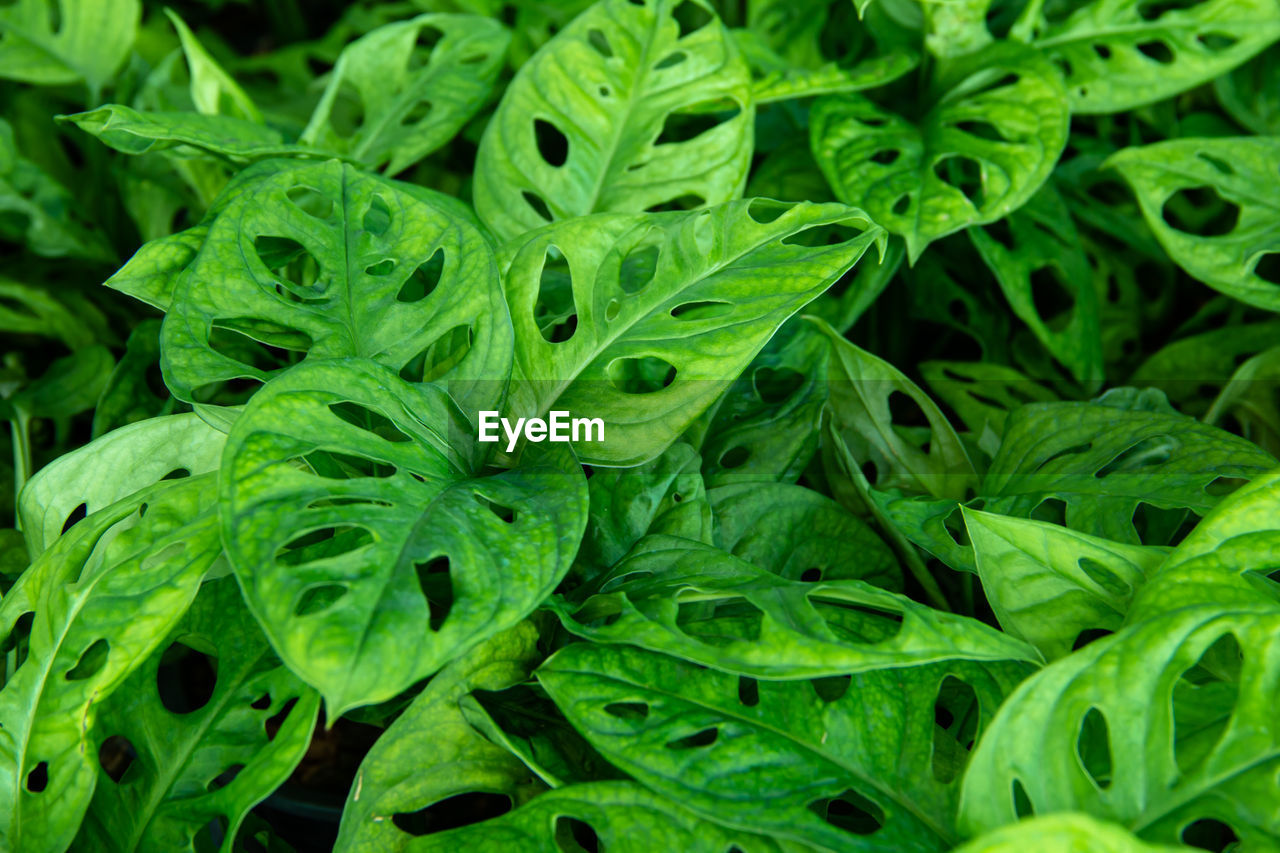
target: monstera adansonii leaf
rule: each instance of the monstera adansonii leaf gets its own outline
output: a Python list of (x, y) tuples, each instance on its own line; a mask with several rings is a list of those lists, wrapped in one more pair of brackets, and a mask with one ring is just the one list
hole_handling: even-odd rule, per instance
[(366, 174), (338, 162), (264, 161), (241, 175), (220, 198), (199, 251), (177, 281), (173, 301), (162, 327), (162, 366), (167, 384), (180, 400), (201, 401), (203, 386), (238, 378), (262, 381), (302, 357), (365, 357), (384, 364), (409, 381), (446, 381), (452, 396), (466, 407), (492, 408), (500, 397), (511, 360), (511, 331), (488, 242), (452, 200), (423, 189)]
[[(599, 212), (640, 212), (673, 203), (680, 207), (720, 203), (739, 196), (745, 186), (753, 148), (754, 111), (750, 73), (729, 34), (705, 0), (604, 0), (577, 17), (519, 69), (488, 125), (477, 155), (474, 190), (477, 213), (501, 238), (510, 239), (550, 221)], [(672, 14), (681, 4), (699, 8), (707, 23), (693, 30)]]
[[(505, 247), (499, 256), (516, 337), (516, 363), (508, 408), (519, 417), (541, 416), (553, 409), (604, 420), (604, 441), (574, 445), (583, 462), (628, 466), (650, 459), (666, 448), (734, 381), (787, 318), (834, 283), (884, 234), (861, 211), (838, 204), (785, 204), (764, 200), (741, 200), (697, 212), (642, 215), (608, 214), (577, 218), (542, 228)], [(801, 236), (814, 228), (833, 242), (807, 246)], [(544, 320), (552, 305), (557, 307), (554, 323)]]
[(987, 726), (1004, 695), (1032, 668), (1023, 663), (956, 661), (803, 681), (760, 681), (707, 669), (676, 658), (627, 646), (576, 643), (556, 653), (536, 672), (539, 680), (568, 719), (606, 758), (642, 784), (713, 821), (826, 850), (869, 851), (944, 851), (959, 841), (954, 824), (961, 769), (968, 754), (966, 745)]
[[(1232, 137), (1217, 139), (1177, 139), (1122, 150), (1106, 161), (1121, 173), (1133, 189), (1147, 223), (1172, 259), (1192, 276), (1228, 296), (1270, 311), (1280, 311), (1280, 278), (1276, 263), (1280, 255), (1280, 139), (1273, 137)], [(1218, 201), (1224, 209), (1206, 223), (1178, 214), (1178, 200), (1200, 208)]]
[(912, 264), (930, 242), (973, 225), (990, 223), (1007, 215), (1029, 200), (1049, 176), (1066, 142), (1070, 117), (1060, 74), (1045, 58), (1009, 42), (959, 59), (945, 78), (940, 96), (918, 124), (889, 111), (870, 99), (854, 94), (824, 97), (813, 105), (810, 127), (813, 152), (837, 198), (865, 209), (872, 219), (905, 239)]
[(103, 86), (110, 81), (131, 50), (142, 9), (139, 0), (17, 0), (0, 8), (0, 77), (46, 86), (61, 85), (84, 81), (90, 90), (94, 103)]
[(564, 444), (530, 445), (517, 469), (486, 476), (477, 455), (474, 429), (440, 386), (404, 382), (390, 369), (361, 359), (309, 360), (269, 382), (251, 401), (230, 430), (220, 475), (220, 508), (228, 554), (248, 602), (284, 663), (323, 694), (331, 718), (350, 708), (389, 699), (478, 642), (526, 617), (563, 577), (582, 537), (587, 511), (586, 479)]
[(1122, 853), (1185, 853), (1189, 849), (1183, 846), (1151, 845), (1136, 838), (1120, 826), (1096, 819), (1084, 813), (1056, 813), (1040, 817), (1030, 818), (992, 830), (958, 848), (952, 853), (1026, 853), (1031, 850), (1040, 853)]
[(1209, 604), (1182, 608), (1097, 641), (1033, 675), (1010, 696), (978, 744), (965, 775), (960, 815), (960, 829), (972, 834), (1010, 823), (1030, 812), (1082, 811), (1120, 823), (1148, 841), (1179, 842), (1188, 826), (1204, 819), (1225, 824), (1241, 842), (1241, 849), (1272, 849), (1280, 827), (1280, 802), (1275, 795), (1275, 779), (1280, 766), (1280, 729), (1275, 718), (1276, 685), (1280, 677), (1280, 611), (1273, 607), (1236, 611)]

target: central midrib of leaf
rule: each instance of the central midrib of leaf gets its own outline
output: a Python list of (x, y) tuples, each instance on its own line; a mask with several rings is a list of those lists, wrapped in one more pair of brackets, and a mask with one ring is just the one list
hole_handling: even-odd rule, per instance
[(629, 687), (638, 687), (663, 697), (698, 707), (730, 720), (777, 735), (809, 753), (816, 755), (823, 761), (838, 768), (843, 772), (881, 793), (889, 799), (900, 805), (950, 847), (958, 843), (958, 837), (937, 824), (927, 812), (892, 788), (882, 784), (880, 780), (846, 764), (837, 757), (829, 754), (792, 734), (755, 719), (745, 717), (721, 707), (704, 703), (650, 684), (628, 681), (608, 674), (578, 670), (558, 670), (559, 672), (585, 676), (595, 680), (604, 679)]

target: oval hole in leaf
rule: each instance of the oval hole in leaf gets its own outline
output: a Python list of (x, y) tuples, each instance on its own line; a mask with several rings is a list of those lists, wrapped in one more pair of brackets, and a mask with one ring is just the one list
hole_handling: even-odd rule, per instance
[(673, 750), (687, 750), (707, 747), (713, 745), (718, 738), (719, 729), (713, 726), (702, 730), (695, 733), (666, 743), (666, 748)]
[(1076, 746), (1077, 754), (1087, 773), (1100, 790), (1105, 790), (1110, 787), (1112, 779), (1112, 763), (1109, 730), (1105, 716), (1095, 707), (1091, 707), (1081, 719)]
[(1191, 847), (1212, 851), (1224, 851), (1230, 849), (1234, 850), (1239, 838), (1229, 825), (1218, 819), (1205, 817), (1195, 821), (1186, 826), (1180, 835), (1181, 842)]
[(838, 675), (812, 679), (810, 683), (819, 699), (826, 703), (836, 702), (849, 692), (852, 679), (851, 675)]
[(869, 835), (875, 833), (884, 824), (884, 815), (881, 807), (849, 788), (836, 797), (817, 800), (809, 804), (809, 808), (828, 823), (837, 828), (858, 835)]
[(673, 10), (672, 15), (679, 28), (679, 38), (684, 38), (696, 32), (711, 23), (714, 17), (706, 8), (690, 0), (685, 0)]
[(724, 469), (731, 469), (739, 467), (746, 463), (750, 455), (750, 448), (740, 445), (726, 450), (721, 456), (719, 460), (720, 467)]
[(340, 584), (323, 584), (307, 588), (299, 597), (294, 608), (294, 616), (303, 617), (319, 613), (330, 608), (347, 594), (347, 588)]
[(343, 139), (349, 139), (363, 126), (365, 115), (365, 106), (360, 93), (354, 84), (347, 80), (343, 80), (333, 100), (328, 117), (329, 124), (336, 136)]
[(366, 406), (348, 401), (328, 404), (329, 411), (343, 421), (375, 435), (384, 440), (395, 443), (406, 443), (411, 441), (410, 437), (404, 433), (388, 418), (380, 412)]
[(82, 502), (69, 513), (60, 531), (64, 534), (72, 528), (76, 524), (87, 516), (87, 504)]
[(553, 167), (559, 167), (564, 165), (569, 155), (569, 141), (566, 135), (555, 125), (541, 118), (535, 118), (533, 122), (533, 130), (537, 149), (543, 160)]
[(619, 271), (619, 285), (624, 292), (630, 294), (638, 292), (651, 282), (656, 274), (660, 251), (659, 245), (648, 243), (633, 248), (622, 261)]
[(611, 58), (615, 55), (606, 36), (599, 28), (593, 28), (588, 31), (588, 41), (592, 48), (604, 58)]
[(1092, 582), (1103, 588), (1109, 595), (1120, 598), (1128, 597), (1132, 592), (1132, 587), (1111, 570), (1099, 562), (1087, 557), (1079, 557), (1078, 564), (1080, 568)]
[(397, 294), (396, 301), (404, 303), (417, 302), (431, 295), (440, 283), (444, 270), (445, 258), (443, 248), (438, 248), (426, 261), (420, 264), (408, 277)]
[(1015, 814), (1020, 819), (1034, 815), (1034, 807), (1020, 779), (1014, 778), (1011, 787), (1011, 795), (1013, 802)]
[(577, 309), (573, 288), (572, 276), (562, 251), (553, 244), (548, 244), (545, 250), (539, 276), (539, 286), (534, 305), (534, 315), (543, 339), (550, 343), (559, 343), (571, 339), (577, 327)]
[(753, 198), (747, 207), (747, 215), (758, 224), (770, 224), (791, 210), (791, 205), (767, 198)]
[(688, 57), (684, 51), (673, 51), (664, 57), (654, 65), (654, 70), (663, 70), (680, 64), (686, 61)]
[(106, 738), (99, 747), (98, 755), (99, 765), (107, 776), (114, 782), (119, 783), (132, 765), (137, 756), (136, 750), (130, 741), (122, 735), (116, 734)]
[(746, 706), (753, 707), (759, 703), (759, 690), (758, 683), (755, 679), (744, 676), (739, 676), (738, 683), (738, 698), (740, 703)]
[(212, 698), (217, 682), (216, 659), (182, 642), (174, 642), (162, 653), (156, 677), (157, 689), (161, 703), (169, 712), (176, 714), (187, 714), (203, 708)]
[(450, 571), (450, 562), (448, 556), (435, 556), (426, 561), (414, 563), (414, 568), (419, 586), (427, 602), (429, 614), (429, 626), (432, 631), (439, 631), (450, 613), (454, 600), (454, 593)]
[(99, 638), (83, 651), (76, 665), (70, 670), (66, 672), (65, 677), (67, 681), (76, 681), (89, 679), (101, 671), (107, 660), (110, 646), (107, 640), (103, 638)]
[(962, 192), (976, 210), (981, 210), (985, 202), (985, 197), (981, 164), (974, 158), (956, 154), (944, 156), (934, 163), (934, 174), (942, 181)]
[(731, 108), (714, 111), (704, 111), (709, 105), (695, 105), (684, 111), (670, 113), (666, 116), (661, 131), (653, 142), (653, 146), (660, 146), (690, 142), (707, 133), (731, 121), (742, 113), (742, 108), (735, 102)]
[(613, 387), (625, 394), (641, 395), (654, 393), (668, 387), (675, 381), (677, 370), (674, 365), (664, 359), (654, 356), (630, 357), (616, 359), (608, 365), (607, 374), (610, 382)]
[(554, 837), (557, 848), (564, 853), (599, 853), (601, 846), (597, 835), (593, 828), (585, 822), (573, 817), (562, 815), (556, 818), (554, 829)]
[(976, 737), (980, 708), (975, 690), (971, 685), (949, 674), (940, 684), (934, 707), (935, 722), (932, 747), (932, 769), (934, 778), (944, 784), (951, 783), (962, 771), (967, 761), (969, 748)]
[(277, 563), (288, 566), (296, 566), (324, 559), (332, 559), (370, 545), (373, 541), (373, 535), (365, 527), (349, 524), (327, 526), (300, 534), (279, 548), (275, 556)]
[(465, 826), (499, 816), (510, 811), (512, 806), (511, 798), (504, 794), (485, 792), (467, 792), (455, 795), (413, 812), (395, 813), (392, 817), (393, 824), (402, 831), (414, 836), (420, 836)]
[(386, 233), (389, 229), (391, 221), (391, 212), (387, 202), (379, 195), (372, 195), (369, 206), (362, 219), (362, 230), (374, 236), (380, 236)]
[(27, 774), (26, 781), (26, 788), (29, 793), (39, 793), (44, 791), (47, 787), (49, 779), (48, 766), (48, 762), (42, 760)]
[(641, 702), (614, 702), (604, 706), (603, 710), (608, 714), (616, 718), (633, 721), (641, 721), (649, 716), (649, 706)]
[(398, 264), (396, 260), (387, 258), (365, 267), (364, 272), (368, 275), (376, 277), (384, 277), (390, 275), (396, 268)]
[(1255, 262), (1252, 270), (1253, 274), (1270, 283), (1280, 285), (1280, 253), (1274, 252), (1261, 253)]
[(511, 524), (515, 522), (515, 511), (513, 508), (500, 504), (485, 496), (475, 492), (473, 495), (476, 501), (491, 512), (500, 520), (507, 524)]
[(551, 222), (553, 217), (546, 203), (541, 197), (534, 193), (526, 190), (522, 192), (522, 197), (535, 214), (546, 222)]
[(268, 740), (273, 740), (295, 706), (298, 698), (294, 697), (287, 700), (277, 713), (269, 717), (263, 722), (264, 730)]
[(225, 787), (233, 781), (245, 767), (245, 765), (237, 763), (222, 771), (207, 783), (206, 787), (206, 791), (213, 792)]
[(1204, 490), (1206, 494), (1216, 497), (1222, 497), (1232, 493), (1244, 485), (1247, 484), (1248, 480), (1241, 478), (1225, 476), (1219, 476), (1205, 486)]
[(1173, 52), (1165, 42), (1160, 40), (1153, 40), (1137, 44), (1136, 49), (1145, 56), (1161, 64), (1166, 65), (1170, 64), (1174, 61), (1175, 57)]
[(752, 378), (756, 394), (762, 402), (770, 404), (779, 404), (787, 400), (803, 387), (805, 380), (804, 375), (794, 369), (785, 367), (776, 369), (768, 367), (761, 367), (755, 371)]
[(846, 225), (829, 223), (812, 226), (784, 236), (780, 241), (781, 245), (792, 246), (803, 246), (812, 248), (824, 245), (839, 245), (853, 240), (861, 236), (864, 232), (860, 229)]
[(1230, 234), (1237, 226), (1241, 209), (1238, 204), (1222, 197), (1215, 187), (1205, 185), (1180, 189), (1167, 198), (1162, 207), (1162, 217), (1165, 223), (1177, 231), (1201, 237), (1215, 237)]
[(727, 302), (711, 301), (699, 301), (683, 303), (672, 308), (670, 314), (673, 318), (688, 321), (713, 319), (725, 316), (733, 311), (733, 305)]
[(1171, 695), (1172, 741), (1176, 761), (1181, 773), (1191, 772), (1207, 756), (1213, 753), (1215, 746), (1227, 729), (1239, 698), (1239, 679), (1243, 661), (1243, 652), (1235, 635), (1228, 630), (1207, 647), (1197, 661), (1185, 671), (1175, 684)]
[(299, 185), (286, 190), (286, 197), (297, 207), (305, 213), (317, 219), (326, 220), (332, 215), (335, 207), (333, 201), (312, 187)]
[(1095, 478), (1102, 479), (1114, 473), (1134, 473), (1148, 468), (1157, 467), (1167, 462), (1178, 447), (1177, 439), (1164, 435), (1147, 437), (1125, 449), (1096, 471)]
[(431, 100), (423, 99), (416, 102), (401, 118), (400, 123), (404, 126), (410, 126), (418, 124), (426, 120), (433, 110), (434, 106)]
[(1111, 635), (1115, 633), (1109, 630), (1094, 628), (1090, 628), (1081, 631), (1076, 637), (1073, 642), (1072, 649), (1074, 651), (1084, 647), (1093, 642)]

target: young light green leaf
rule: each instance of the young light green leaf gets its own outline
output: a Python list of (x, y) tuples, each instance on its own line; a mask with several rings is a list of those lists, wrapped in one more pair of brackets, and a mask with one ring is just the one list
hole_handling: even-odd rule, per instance
[[(932, 393), (953, 409), (971, 432), (978, 436), (980, 444), (993, 457), (1010, 413), (1026, 403), (1057, 401), (1054, 392), (1014, 369), (1000, 364), (977, 362), (935, 361), (920, 363), (919, 370)], [(995, 438), (995, 443), (984, 442), (983, 438), (988, 432)]]
[[(145, 660), (181, 618), (214, 560), (221, 554), (211, 474), (174, 483), (160, 483), (84, 518), (28, 569), (0, 603), (0, 635), (26, 647), (26, 655), (0, 691), (0, 835), (14, 850), (54, 853), (68, 848), (92, 796), (97, 768), (96, 753), (89, 748), (97, 704), (110, 695)], [(24, 636), (18, 620), (33, 612), (29, 635)]]
[[(874, 485), (881, 489), (903, 488), (940, 497), (961, 497), (976, 484), (976, 475), (966, 450), (943, 413), (917, 386), (893, 366), (849, 342), (820, 320), (811, 320), (831, 341), (833, 363), (829, 379), (830, 406), (834, 428), (840, 432), (858, 465), (873, 463), (876, 473)], [(895, 394), (905, 395), (920, 409), (930, 428), (927, 452), (909, 441), (895, 428), (890, 408), (891, 397)]]
[[(510, 239), (550, 221), (599, 212), (639, 212), (670, 203), (715, 204), (740, 196), (745, 183), (752, 150), (753, 105), (749, 72), (733, 41), (705, 0), (653, 0), (647, 3), (601, 0), (560, 32), (519, 69), (486, 130), (477, 157), (474, 192), (478, 214), (501, 238)], [(706, 22), (692, 31), (672, 14), (683, 2), (693, 3)]]
[[(227, 820), (221, 851), (230, 853), (247, 812), (287, 779), (308, 748), (319, 711), (319, 698), (275, 659), (261, 631), (244, 604), (234, 578), (226, 577), (204, 585), (183, 622), (170, 634), (167, 644), (154, 652), (100, 708), (95, 735), (99, 755), (110, 754), (126, 765), (102, 769), (77, 846), (123, 853), (151, 849), (195, 853), (195, 836), (213, 820)], [(199, 707), (175, 706), (157, 691), (167, 667), (165, 653), (184, 652), (189, 656), (204, 655), (215, 669), (216, 678), (207, 702)]]
[(1259, 135), (1280, 135), (1280, 46), (1273, 45), (1246, 63), (1214, 79), (1214, 91), (1222, 108), (1245, 129)]
[(1090, 853), (1186, 853), (1191, 849), (1180, 845), (1153, 845), (1145, 843), (1118, 825), (1098, 820), (1084, 813), (1067, 812), (1026, 819), (988, 832), (956, 849), (953, 853), (1025, 853), (1030, 850), (1039, 853), (1079, 853), (1086, 850)]
[(126, 263), (103, 284), (108, 287), (133, 297), (163, 311), (167, 311), (172, 303), (179, 276), (194, 259), (208, 235), (208, 225), (198, 226), (144, 243)]
[(247, 94), (207, 51), (185, 23), (173, 10), (166, 8), (165, 12), (179, 36), (190, 74), (190, 91), (191, 99), (199, 113), (212, 116), (225, 115), (256, 124), (263, 124), (263, 118), (260, 111)]
[[(1000, 221), (982, 228), (972, 228), (967, 231), (975, 247), (995, 276), (1013, 310), (1060, 363), (1089, 390), (1095, 390), (1103, 380), (1103, 356), (1098, 299), (1088, 258), (1080, 247), (1080, 239), (1069, 212), (1052, 184), (1047, 184), (1023, 207)], [(1056, 312), (1050, 316), (1042, 315), (1042, 306)]]
[(538, 790), (530, 772), (515, 756), (491, 742), (467, 722), (458, 704), (474, 690), (498, 691), (525, 680), (538, 660), (537, 631), (526, 621), (496, 634), (446, 666), (381, 736), (361, 764), (343, 810), (341, 826), (334, 849), (340, 853), (391, 853), (404, 850), (421, 851), (445, 834), (416, 838), (399, 827), (400, 820), (450, 797), (473, 792), (507, 796), (518, 805)]
[[(540, 229), (504, 249), (499, 257), (517, 340), (515, 376), (509, 409), (519, 416), (543, 415), (552, 408), (604, 419), (605, 441), (575, 445), (583, 462), (627, 466), (650, 459), (667, 447), (724, 391), (784, 321), (848, 270), (883, 233), (859, 211), (840, 205), (788, 205), (762, 200), (742, 200), (698, 212), (639, 215), (610, 214), (575, 219)], [(543, 329), (537, 321), (550, 283), (557, 278), (571, 288), (570, 314), (557, 325)], [(795, 239), (804, 231), (834, 227), (836, 243), (810, 247)]]
[(1112, 542), (1044, 522), (1021, 519), (962, 508), (984, 593), (1003, 629), (1034, 644), (1050, 661), (1068, 655), (1081, 632), (1087, 629), (1114, 631), (1122, 625), (1134, 595), (1169, 554), (1167, 549)]
[[(1280, 311), (1280, 279), (1275, 271), (1277, 223), (1280, 207), (1280, 139), (1264, 137), (1237, 137), (1218, 139), (1179, 139), (1123, 149), (1108, 160), (1134, 189), (1146, 221), (1175, 262), (1195, 278), (1235, 299), (1272, 311)], [(1194, 210), (1218, 201), (1222, 214), (1207, 222), (1180, 212), (1175, 203), (1178, 196)]]
[[(706, 669), (667, 656), (628, 647), (577, 643), (559, 651), (536, 674), (566, 716), (608, 759), (649, 788), (720, 824), (768, 834), (782, 842), (804, 842), (825, 850), (872, 851), (942, 851), (959, 840), (954, 828), (959, 770), (967, 754), (964, 744), (984, 728), (1005, 694), (1027, 671), (1018, 664), (985, 665), (958, 661), (906, 669), (882, 670), (810, 683), (754, 681)], [(935, 725), (936, 707), (945, 709), (950, 726)]]
[(60, 85), (85, 81), (93, 100), (114, 75), (130, 51), (141, 16), (141, 3), (137, 0), (17, 0), (0, 9), (0, 77), (41, 85)]
[[(388, 174), (398, 173), (449, 141), (484, 103), (503, 64), (510, 35), (496, 20), (475, 15), (428, 14), (380, 27), (346, 47), (337, 62), (324, 93), (299, 141), (346, 154), (376, 169), (385, 166)], [(342, 111), (355, 111), (363, 118), (354, 129), (335, 123)]]
[(577, 606), (554, 600), (552, 606), (569, 631), (599, 643), (628, 643), (729, 672), (757, 678), (782, 679), (818, 678), (892, 667), (910, 667), (942, 660), (1018, 660), (1038, 662), (1040, 657), (1030, 646), (972, 619), (942, 612), (857, 580), (805, 581), (789, 580), (767, 572), (714, 547), (674, 537), (646, 537), (605, 578), (598, 593)]
[(957, 61), (947, 80), (951, 84), (917, 126), (857, 94), (821, 98), (813, 107), (810, 124), (813, 153), (838, 198), (865, 209), (876, 222), (904, 237), (912, 264), (932, 241), (972, 225), (992, 222), (1015, 210), (1028, 201), (1048, 177), (1065, 144), (1068, 130), (1068, 109), (1060, 77), (1046, 59), (1005, 42)]
[(1274, 722), (1275, 684), (1280, 677), (1279, 616), (1274, 612), (1235, 612), (1210, 604), (1186, 608), (1142, 623), (1096, 642), (1034, 674), (1008, 698), (980, 741), (965, 773), (959, 821), (962, 832), (974, 834), (1012, 823), (1027, 812), (1085, 811), (1121, 824), (1147, 841), (1177, 843), (1188, 826), (1198, 820), (1222, 821), (1246, 848), (1268, 849), (1280, 830), (1280, 808), (1272, 794), (1280, 761), (1280, 735)]
[[(242, 376), (264, 381), (289, 361), (260, 344), (314, 357), (363, 356), (400, 371), (402, 378), (430, 382), (446, 376), (455, 399), (474, 408), (497, 408), (511, 360), (511, 333), (492, 256), (482, 235), (454, 206), (429, 191), (365, 174), (335, 161), (319, 164), (267, 161), (232, 186), (212, 217), (204, 244), (181, 277), (161, 333), (165, 381), (178, 399), (201, 402), (202, 387)], [(175, 248), (154, 263), (168, 270), (184, 252)]]
[(850, 67), (844, 67), (835, 62), (826, 62), (818, 67), (795, 67), (771, 48), (759, 34), (750, 30), (734, 30), (733, 36), (746, 61), (753, 69), (752, 98), (757, 105), (773, 102), (844, 92), (855, 92), (885, 85), (901, 77), (919, 64), (919, 54), (906, 48), (871, 56)]
[(234, 422), (223, 457), (219, 501), (228, 553), (250, 606), (286, 665), (323, 693), (330, 718), (358, 706), (387, 700), (483, 639), (523, 619), (564, 578), (582, 535), (587, 509), (586, 486), (581, 471), (561, 445), (534, 445), (519, 469), (481, 477), (473, 427), (439, 386), (403, 382), (389, 369), (364, 360), (309, 360), (267, 384)]
[(34, 475), (19, 496), (19, 515), (33, 559), (45, 551), (78, 515), (81, 507), (89, 515), (160, 481), (213, 472), (219, 467), (225, 436), (204, 424), (196, 415), (188, 413), (151, 419), (120, 428), (56, 459)]
[(1162, 100), (1224, 74), (1280, 38), (1280, 10), (1272, 0), (1199, 0), (1171, 5), (1132, 0), (1094, 0), (1076, 8), (1066, 19), (1050, 22), (1044, 12), (1044, 0), (1028, 3), (1013, 31), (1016, 36), (1033, 41), (1063, 71), (1073, 113), (1114, 113)]

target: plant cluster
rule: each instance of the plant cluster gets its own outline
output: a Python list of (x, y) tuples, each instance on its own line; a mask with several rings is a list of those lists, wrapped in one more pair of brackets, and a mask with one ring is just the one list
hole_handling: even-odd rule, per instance
[[(8, 422), (0, 544), (0, 851), (577, 851), (1095, 853), (1280, 849), (1280, 150), (1280, 12), (1277, 0), (452, 0), (349, 4), (187, 0), (168, 10), (136, 0), (13, 0), (0, 7), (0, 237), (10, 258), (0, 282), (0, 412)], [(480, 442), (480, 413), (515, 421), (563, 412), (603, 423), (603, 440)]]

